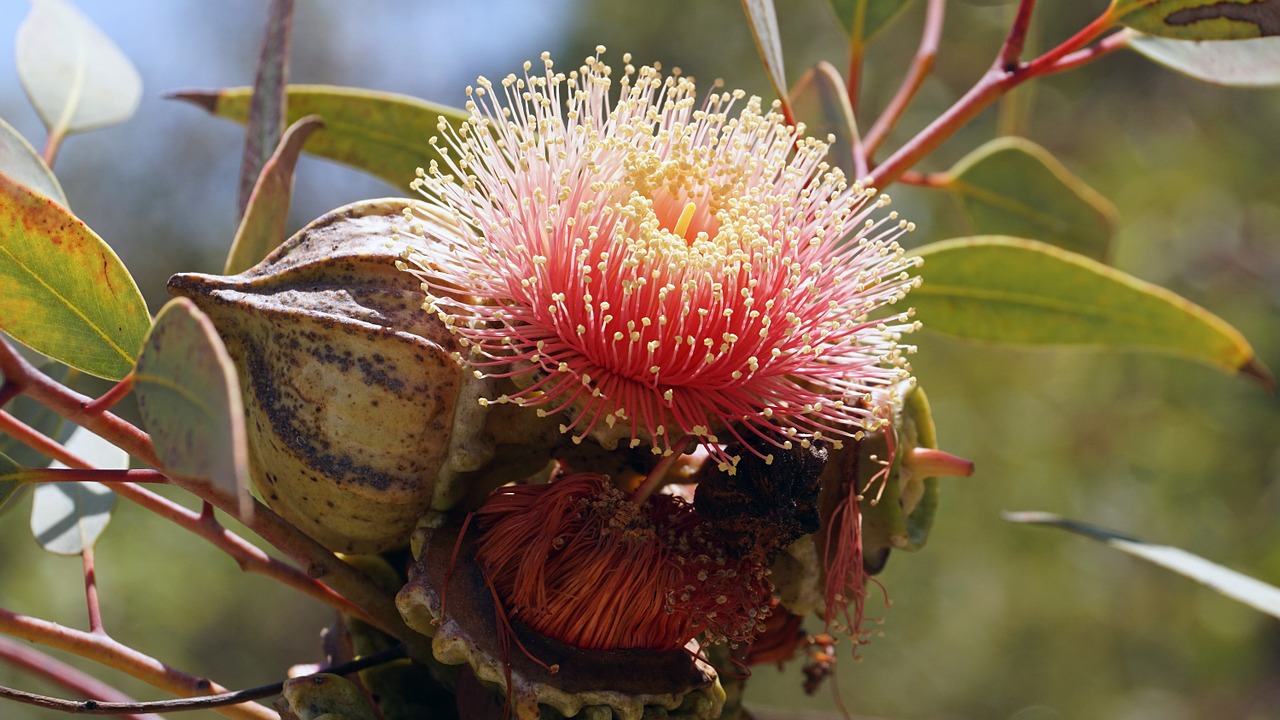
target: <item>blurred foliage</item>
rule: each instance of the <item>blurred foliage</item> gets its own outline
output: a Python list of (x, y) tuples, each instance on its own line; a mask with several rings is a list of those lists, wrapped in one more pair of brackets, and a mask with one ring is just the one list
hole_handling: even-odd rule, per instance
[[(838, 689), (855, 716), (906, 718), (1280, 719), (1280, 625), (1186, 580), (1085, 540), (1001, 522), (1000, 510), (1045, 509), (1181, 547), (1273, 583), (1280, 578), (1280, 405), (1250, 381), (1182, 361), (1149, 356), (1003, 349), (966, 344), (925, 332), (913, 364), (931, 399), (942, 447), (977, 462), (975, 478), (945, 482), (929, 548), (917, 555), (895, 555), (881, 577), (893, 607), (870, 606), (884, 631), (852, 661), (842, 644)], [(1233, 90), (1201, 84), (1127, 53), (1016, 90), (999, 112), (989, 111), (928, 159), (921, 170), (942, 171), (1002, 129), (1012, 129), (1052, 151), (1067, 168), (1115, 204), (1121, 217), (1111, 259), (1121, 269), (1176, 291), (1239, 327), (1268, 366), (1280, 369), (1280, 138), (1280, 90)], [(234, 231), (235, 162), (242, 139), (240, 128), (154, 97), (171, 87), (147, 77), (159, 52), (168, 52), (166, 81), (192, 85), (229, 86), (250, 82), (264, 4), (242, 0), (186, 12), (138, 2), (131, 17), (154, 15), (154, 22), (112, 26), (113, 3), (85, 1), (80, 4), (138, 62), (148, 89), (139, 116), (123, 127), (69, 140), (57, 168), (73, 207), (119, 252), (156, 308), (170, 272), (219, 268)], [(473, 12), (442, 1), (369, 8), (319, 0), (297, 7), (293, 80), (367, 86), (459, 105), (463, 77), (481, 73), (497, 78), (547, 48), (565, 66), (605, 44), (612, 58), (624, 52), (764, 95), (770, 88), (736, 0), (548, 3), (535, 20), (513, 3)], [(238, 688), (279, 679), (290, 664), (319, 659), (318, 632), (331, 613), (271, 581), (241, 574), (229, 558), (135, 506), (123, 505), (97, 550), (106, 624), (119, 638), (179, 666)], [(82, 627), (84, 614), (79, 559), (48, 557), (28, 536), (29, 498), (0, 517), (0, 590), (6, 607)], [(938, 69), (891, 137), (889, 148), (932, 119), (986, 70), (999, 45), (1011, 4), (952, 1)], [(819, 59), (841, 66), (848, 48), (825, 0), (793, 0), (778, 20), (790, 83)], [(871, 116), (887, 101), (914, 51), (923, 3), (916, 3), (869, 45), (862, 107)], [(293, 226), (351, 199), (404, 192), (315, 160), (300, 165)], [(963, 219), (942, 192), (895, 186), (895, 206), (920, 226), (910, 241), (921, 243), (964, 233)], [(833, 708), (832, 685), (806, 698), (797, 666), (783, 674), (760, 667), (750, 682), (748, 703), (799, 709)], [(1039, 4), (1034, 49), (1059, 41), (1107, 7), (1102, 0)], [(10, 75), (0, 76), (0, 113), (39, 145), (42, 138)], [(59, 694), (53, 689), (0, 665), (0, 684)], [(6, 704), (5, 720), (42, 720), (64, 716)], [(0, 38), (11, 38), (24, 8), (0, 10)], [(143, 699), (154, 691), (108, 671), (103, 677)]]

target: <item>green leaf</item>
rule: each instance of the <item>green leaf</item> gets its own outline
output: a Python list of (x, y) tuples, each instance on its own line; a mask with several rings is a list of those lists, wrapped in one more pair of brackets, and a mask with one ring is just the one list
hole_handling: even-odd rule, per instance
[(95, 376), (117, 380), (128, 374), (151, 321), (145, 303), (132, 277), (108, 245), (64, 207), (0, 174), (0, 328), (22, 343), (46, 355)]
[(830, 7), (850, 38), (851, 42), (862, 43), (870, 39), (905, 10), (912, 0), (829, 0)]
[(772, 0), (742, 0), (743, 8), (747, 16), (751, 30), (765, 70), (769, 78), (775, 93), (782, 103), (786, 112), (791, 115), (789, 103), (781, 42), (777, 24), (777, 16)]
[(848, 179), (858, 179), (858, 174), (854, 162), (854, 147), (858, 139), (858, 131), (844, 83), (837, 70), (824, 60), (806, 71), (791, 90), (790, 97), (796, 119), (805, 123), (807, 134), (823, 139), (833, 135), (835, 139), (831, 145), (828, 157), (831, 163), (840, 168)]
[[(79, 555), (85, 548), (93, 546), (108, 524), (114, 507), (115, 493), (102, 484), (91, 482), (46, 482), (35, 485), (33, 494), (31, 529), (38, 543), (47, 551), (62, 555)], [(109, 469), (127, 469), (128, 455), (98, 436), (79, 427), (65, 444), (67, 450), (89, 462), (94, 468)], [(66, 468), (62, 463), (54, 462), (51, 467)]]
[[(416, 168), (425, 168), (440, 156), (426, 140), (438, 132), (439, 123), (443, 121), (458, 127), (464, 124), (468, 115), (464, 111), (427, 102), (407, 96), (356, 89), (319, 85), (290, 85), (288, 92), (288, 122), (292, 123), (308, 115), (318, 115), (325, 120), (324, 130), (316, 134), (308, 144), (308, 152), (352, 166), (370, 173), (401, 189), (405, 189), (416, 176)], [(244, 123), (248, 109), (250, 88), (232, 88), (223, 90), (178, 92), (172, 96), (195, 104), (220, 117)]]
[(1100, 542), (1173, 571), (1207, 586), (1216, 591), (1273, 617), (1280, 618), (1280, 589), (1175, 547), (1148, 543), (1108, 529), (1042, 512), (1014, 512), (1002, 514), (1005, 520), (1017, 523), (1046, 525), (1078, 534)]
[(70, 207), (59, 183), (49, 167), (34, 149), (12, 126), (0, 119), (0, 173), (6, 174), (17, 182), (57, 202), (64, 207)]
[(0, 515), (13, 503), (20, 498), (27, 485), (17, 480), (5, 480), (6, 476), (24, 471), (23, 467), (5, 454), (0, 453)]
[(134, 389), (142, 418), (165, 472), (192, 479), (201, 479), (240, 498), (243, 510), (248, 504), (248, 455), (244, 413), (236, 371), (224, 345), (210, 320), (187, 298), (174, 299), (161, 310), (140, 354), (135, 372)]
[(924, 282), (908, 296), (925, 328), (967, 339), (1023, 345), (1065, 345), (1138, 350), (1178, 356), (1252, 376), (1270, 385), (1270, 376), (1242, 335), (1225, 321), (1169, 291), (1082, 256), (1030, 240), (993, 236), (956, 239), (927, 245), (917, 252), (925, 261), (919, 272)]
[(288, 61), (293, 5), (293, 0), (272, 0), (269, 7), (268, 20), (246, 121), (246, 137), (238, 185), (238, 208), (243, 217), (252, 192), (266, 163), (278, 146), (285, 127)]
[(70, 3), (65, 0), (33, 0), (32, 10), (19, 28), (16, 42), (17, 68), (20, 79), (30, 99), (52, 136), (58, 136), (116, 124), (127, 120), (135, 111), (142, 95), (141, 78), (134, 66), (112, 41)]
[(225, 274), (237, 274), (252, 267), (284, 241), (295, 167), (304, 144), (314, 131), (323, 126), (323, 121), (315, 115), (302, 118), (289, 127), (275, 152), (264, 166), (251, 195), (224, 268)]
[(1128, 47), (1165, 66), (1199, 80), (1222, 85), (1255, 87), (1280, 85), (1280, 37), (1255, 38), (1228, 42), (1200, 42), (1155, 37), (1132, 31), (1125, 36)]
[(971, 223), (973, 234), (987, 234), (1034, 238), (1095, 259), (1105, 260), (1118, 216), (1112, 204), (1073, 175), (1045, 149), (1025, 139), (1009, 137), (991, 141), (969, 154), (944, 175), (940, 186), (952, 192)]
[(1108, 12), (1110, 17), (1128, 26), (1152, 35), (1187, 40), (1232, 40), (1280, 35), (1280, 0), (1114, 0)]

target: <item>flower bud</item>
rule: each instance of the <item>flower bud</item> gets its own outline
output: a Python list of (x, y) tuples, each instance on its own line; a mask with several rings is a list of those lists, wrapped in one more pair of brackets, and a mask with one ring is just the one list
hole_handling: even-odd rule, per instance
[[(406, 543), (418, 517), (432, 507), (443, 510), (466, 498), (472, 481), (487, 488), (512, 478), (484, 476), (486, 466), (512, 472), (535, 471), (546, 463), (547, 434), (518, 424), (535, 422), (532, 412), (514, 420), (504, 415), (493, 429), (485, 426), (491, 413), (476, 401), (490, 393), (492, 381), (478, 381), (452, 359), (458, 345), (440, 319), (421, 310), (423, 296), (416, 279), (396, 268), (397, 259), (422, 237), (397, 232), (408, 223), (403, 214), (413, 201), (387, 199), (359, 202), (331, 212), (309, 224), (255, 267), (233, 277), (182, 273), (169, 280), (170, 293), (192, 298), (214, 323), (237, 367), (246, 411), (251, 477), (271, 508), (331, 549), (351, 553), (373, 553)], [(453, 225), (428, 209), (419, 209), (413, 223), (435, 223), (434, 233), (446, 233)], [(524, 453), (520, 463), (494, 461), (503, 441)]]

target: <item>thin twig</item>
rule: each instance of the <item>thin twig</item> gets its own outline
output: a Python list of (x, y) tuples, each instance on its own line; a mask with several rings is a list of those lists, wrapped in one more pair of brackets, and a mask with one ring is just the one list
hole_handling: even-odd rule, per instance
[(1021, 0), (1014, 19), (997, 59), (998, 66), (1007, 69), (1013, 69), (1020, 62), (1036, 0)]
[[(422, 643), (424, 652), (429, 641), (406, 626), (396, 608), (392, 595), (381, 588), (366, 575), (344, 561), (255, 499), (252, 512), (246, 515), (240, 512), (240, 498), (200, 480), (170, 476), (171, 483), (206, 501), (239, 521), (301, 566), (311, 578), (325, 580), (326, 584), (361, 608), (375, 626), (415, 647)], [(18, 355), (7, 342), (0, 340), (0, 374), (21, 386), (23, 392), (63, 417), (110, 442), (145, 464), (155, 467), (161, 466), (148, 434), (110, 412), (88, 413), (84, 409), (87, 398), (51, 379)]]
[(127, 376), (98, 398), (83, 404), (83, 409), (87, 412), (97, 414), (104, 412), (115, 405), (133, 390), (135, 375), (131, 371)]
[[(247, 702), (280, 694), (283, 689), (284, 681), (253, 688), (194, 698), (160, 701), (140, 702), (71, 701), (0, 687), (0, 698), (6, 698), (27, 704), (69, 713), (100, 715), (119, 715), (144, 711), (164, 713), (218, 708)], [(317, 674), (347, 675), (406, 657), (406, 647), (401, 644), (384, 651), (337, 666), (320, 670)]]
[(944, 142), (997, 99), (1016, 86), (1030, 79), (1060, 71), (1057, 62), (1088, 45), (1115, 25), (1115, 19), (1108, 13), (1104, 13), (1071, 38), (1033, 61), (1008, 69), (1002, 66), (998, 57), (992, 66), (970, 90), (928, 126), (900, 148), (882, 164), (876, 167), (871, 174), (872, 184), (880, 189), (886, 187)]
[(98, 592), (93, 548), (91, 544), (86, 544), (81, 553), (84, 571), (84, 579), (86, 600), (90, 633), (106, 635), (103, 624)]
[[(104, 701), (122, 703), (134, 703), (134, 699), (100, 680), (39, 650), (0, 637), (0, 659), (31, 674), (42, 678), (86, 698), (99, 698)], [(148, 713), (130, 713), (121, 720), (163, 720), (159, 715)]]
[(903, 83), (863, 139), (865, 157), (868, 161), (882, 144), (903, 114), (934, 67), (945, 19), (946, 0), (929, 0), (920, 44)]
[(34, 483), (98, 482), (106, 484), (131, 483), (168, 484), (170, 480), (167, 476), (155, 470), (147, 469), (124, 469), (32, 468), (5, 476), (10, 479), (25, 483)]
[(846, 91), (850, 107), (854, 113), (855, 117), (858, 109), (860, 93), (861, 78), (866, 46), (865, 39), (859, 38), (855, 40), (851, 37), (849, 60), (846, 81)]
[[(208, 680), (180, 671), (117, 641), (103, 634), (85, 632), (40, 619), (22, 615), (0, 608), (0, 632), (71, 653), (115, 668), (165, 691), (186, 697), (216, 693), (226, 693), (227, 689)], [(219, 709), (220, 713), (237, 720), (278, 720), (277, 713), (260, 705), (249, 703)]]

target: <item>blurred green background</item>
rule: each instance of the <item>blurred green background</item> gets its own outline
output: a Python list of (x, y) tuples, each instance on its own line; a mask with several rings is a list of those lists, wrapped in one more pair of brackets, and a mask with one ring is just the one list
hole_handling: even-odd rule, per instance
[[(978, 463), (974, 478), (943, 481), (942, 503), (928, 548), (917, 555), (895, 554), (882, 576), (892, 606), (871, 608), (882, 632), (853, 663), (842, 645), (838, 691), (857, 717), (1169, 720), (1197, 718), (1280, 718), (1280, 624), (1180, 577), (1074, 536), (1001, 522), (1001, 510), (1048, 510), (1177, 546), (1280, 585), (1280, 403), (1253, 382), (1175, 359), (1123, 354), (1015, 350), (965, 344), (924, 331), (913, 366), (933, 402), (943, 447)], [(1119, 208), (1122, 218), (1112, 257), (1119, 268), (1172, 289), (1235, 324), (1274, 371), (1280, 362), (1280, 91), (1224, 89), (1199, 83), (1120, 52), (1079, 70), (1024, 87), (958, 135), (918, 169), (941, 170), (998, 132), (1017, 132), (1043, 145)], [(177, 88), (251, 83), (267, 4), (258, 0), (80, 1), (79, 6), (136, 61), (147, 87), (143, 106), (129, 124), (69, 139), (55, 167), (76, 212), (118, 250), (156, 311), (164, 301), (164, 281), (173, 271), (217, 271), (235, 228), (234, 189), (242, 131), (160, 96)], [(603, 43), (614, 61), (624, 52), (768, 97), (770, 92), (736, 0), (583, 0), (444, 2), (306, 0), (296, 7), (292, 80), (382, 88), (460, 105), (463, 86), (479, 73), (498, 78), (547, 49), (562, 63), (574, 63)], [(327, 610), (264, 579), (245, 575), (206, 543), (124, 503), (96, 551), (107, 627), (117, 638), (185, 669), (240, 688), (277, 680), (291, 663), (316, 661)], [(84, 627), (79, 560), (45, 555), (29, 537), (26, 501), (0, 518), (0, 607)], [(900, 142), (933, 118), (980, 76), (996, 53), (1012, 7), (1009, 3), (951, 1), (939, 64), (890, 143)], [(847, 46), (824, 0), (778, 1), (789, 80), (820, 59), (844, 68)], [(299, 167), (292, 226), (351, 200), (406, 193), (334, 164), (309, 159)], [(864, 128), (891, 95), (916, 47), (923, 3), (917, 2), (868, 53)], [(895, 206), (921, 227), (909, 240), (917, 244), (965, 233), (950, 201), (929, 191), (895, 186)], [(765, 666), (750, 680), (749, 701), (799, 712), (834, 708), (831, 685), (805, 698), (797, 666), (782, 674)], [(1107, 6), (1103, 0), (1041, 1), (1032, 46), (1041, 50), (1066, 37)], [(0, 114), (40, 147), (44, 133), (21, 92), (12, 63), (0, 62)], [(12, 58), (12, 40), (27, 4), (8, 0), (0, 8), (0, 57)], [(59, 691), (0, 664), (0, 684), (62, 695)], [(43, 720), (61, 715), (0, 703), (4, 720)], [(161, 694), (109, 670), (100, 675), (143, 699)]]

